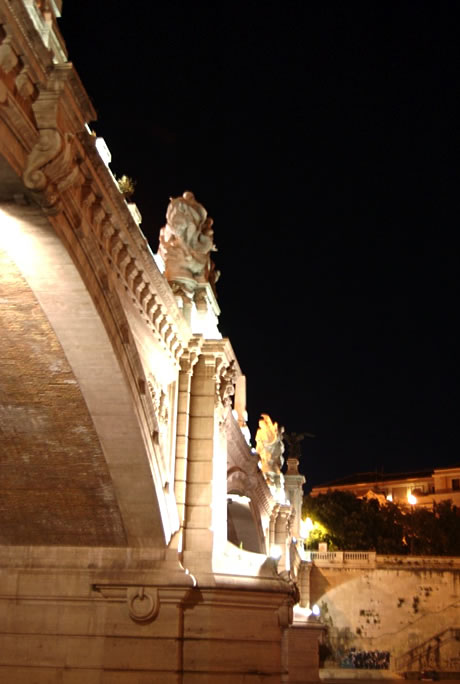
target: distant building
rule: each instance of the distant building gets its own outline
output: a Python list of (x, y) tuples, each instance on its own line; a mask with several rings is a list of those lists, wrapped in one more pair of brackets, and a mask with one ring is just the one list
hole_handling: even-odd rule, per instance
[(460, 464), (452, 467), (396, 473), (390, 473), (368, 472), (355, 474), (314, 487), (310, 493), (314, 496), (325, 493), (331, 490), (348, 491), (358, 496), (364, 496), (370, 491), (376, 494), (384, 495), (388, 499), (398, 503), (412, 503), (416, 505), (427, 507), (444, 500), (451, 499), (455, 505), (460, 506)]

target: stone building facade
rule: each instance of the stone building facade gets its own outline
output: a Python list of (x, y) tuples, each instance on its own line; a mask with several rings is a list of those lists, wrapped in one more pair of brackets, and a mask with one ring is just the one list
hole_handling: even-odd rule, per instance
[(434, 502), (439, 503), (446, 500), (451, 500), (456, 506), (460, 505), (460, 464), (449, 467), (443, 467), (419, 471), (396, 473), (380, 473), (374, 472), (360, 473), (314, 487), (311, 492), (313, 496), (324, 493), (330, 490), (348, 491), (358, 496), (364, 496), (370, 491), (376, 494), (385, 496), (396, 503), (406, 504), (410, 502), (417, 506), (431, 508)]

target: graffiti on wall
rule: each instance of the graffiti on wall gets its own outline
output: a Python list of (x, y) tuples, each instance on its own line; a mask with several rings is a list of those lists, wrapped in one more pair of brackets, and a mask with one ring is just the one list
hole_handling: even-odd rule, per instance
[(380, 651), (376, 650), (370, 651), (362, 651), (352, 647), (341, 661), (341, 667), (347, 668), (366, 669), (389, 669), (390, 661), (390, 651)]

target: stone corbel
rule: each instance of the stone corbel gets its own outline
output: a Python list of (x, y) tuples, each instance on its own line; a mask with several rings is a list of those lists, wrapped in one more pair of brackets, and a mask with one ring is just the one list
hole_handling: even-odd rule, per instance
[(29, 71), (27, 67), (23, 67), (22, 69), (16, 78), (15, 83), (18, 91), (22, 98), (27, 99), (32, 98), (32, 97), (36, 91), (36, 89), (32, 81), (29, 76)]
[(50, 213), (57, 213), (61, 210), (60, 195), (63, 191), (75, 184), (81, 176), (79, 166), (76, 160), (76, 145), (74, 135), (68, 132), (62, 134), (58, 129), (57, 119), (60, 99), (69, 72), (68, 68), (57, 67), (51, 76), (46, 87), (40, 92), (39, 96), (32, 106), (39, 133), (38, 138), (27, 158), (26, 165), (23, 175), (24, 184), (35, 196), (39, 204)]
[(0, 67), (6, 75), (10, 72), (15, 68), (19, 61), (18, 57), (12, 46), (12, 39), (8, 35), (3, 41), (0, 46)]
[(86, 180), (83, 184), (81, 188), (81, 204), (84, 210), (89, 211), (96, 200), (96, 196), (91, 180)]
[(180, 368), (181, 372), (186, 373), (192, 375), (194, 365), (198, 362), (199, 354), (196, 349), (188, 349), (183, 352), (180, 358)]

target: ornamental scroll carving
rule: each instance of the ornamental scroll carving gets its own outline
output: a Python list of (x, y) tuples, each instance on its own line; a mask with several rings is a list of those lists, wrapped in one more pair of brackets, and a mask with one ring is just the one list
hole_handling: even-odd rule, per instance
[(192, 292), (198, 284), (210, 283), (213, 287), (219, 275), (210, 257), (211, 252), (216, 250), (214, 243), (213, 219), (209, 218), (205, 209), (196, 199), (192, 192), (186, 191), (181, 197), (171, 198), (166, 215), (166, 225), (160, 230), (160, 237), (159, 252), (165, 264), (165, 274), (168, 281), (186, 282)]
[(61, 210), (60, 201), (60, 193), (78, 182), (80, 176), (80, 172), (76, 157), (76, 141), (72, 132), (60, 133), (57, 122), (59, 102), (69, 72), (66, 66), (56, 67), (48, 82), (47, 87), (42, 89), (39, 96), (33, 105), (33, 109), (38, 129), (38, 138), (27, 159), (23, 177), (24, 184), (32, 193), (40, 205), (51, 213), (56, 213)]

